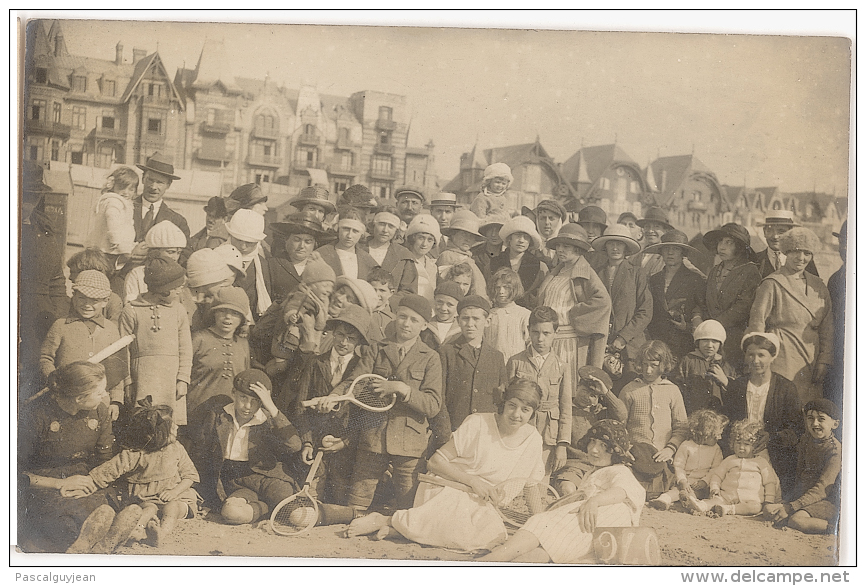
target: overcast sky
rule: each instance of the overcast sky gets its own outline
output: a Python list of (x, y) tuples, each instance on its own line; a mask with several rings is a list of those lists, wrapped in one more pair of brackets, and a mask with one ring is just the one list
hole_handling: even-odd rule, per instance
[[(205, 38), (224, 39), (229, 57), (228, 69), (237, 76), (271, 79), (292, 88), (312, 82), (321, 92), (342, 95), (368, 89), (407, 95), (413, 114), (409, 146), (435, 141), (440, 183), (444, 185), (458, 170), (459, 156), (477, 141), (481, 149), (535, 141), (536, 133), (549, 154), (562, 163), (580, 147), (616, 142), (643, 167), (654, 157), (695, 153), (724, 183), (754, 187), (776, 185), (789, 192), (816, 189), (842, 195), (847, 187), (850, 72), (850, 40), (833, 36), (816, 37), (481, 29), (221, 24), (112, 21), (65, 21), (66, 44), (71, 53), (114, 60), (116, 42), (123, 41), (127, 61), (135, 46), (160, 53), (172, 77), (179, 66), (195, 67)], [(777, 12), (762, 20), (759, 13), (748, 13), (725, 29), (733, 13), (700, 13), (680, 30), (729, 30), (748, 26), (788, 32), (809, 21), (800, 15), (781, 29), (774, 23), (786, 21)], [(529, 14), (509, 20), (497, 15), (499, 26), (582, 26), (583, 13), (568, 13), (556, 18)], [(463, 26), (488, 26), (492, 14), (462, 15)], [(646, 28), (667, 28), (654, 12)], [(361, 15), (365, 22), (389, 22), (388, 16)], [(409, 23), (422, 24), (421, 15), (408, 14)], [(440, 24), (452, 23), (440, 13), (431, 16)], [(231, 15), (227, 18), (261, 19), (260, 15)], [(266, 18), (289, 20), (291, 13)], [(625, 28), (639, 28), (633, 17)]]

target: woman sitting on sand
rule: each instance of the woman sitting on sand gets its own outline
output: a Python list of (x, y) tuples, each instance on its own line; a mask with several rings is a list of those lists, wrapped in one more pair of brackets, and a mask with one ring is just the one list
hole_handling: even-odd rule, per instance
[(523, 379), (514, 379), (506, 389), (498, 413), (473, 414), (467, 417), (448, 442), (429, 459), (428, 470), (438, 476), (468, 485), (476, 494), (471, 494), (452, 488), (422, 482), (419, 486), (412, 509), (396, 511), (390, 518), (374, 512), (352, 521), (347, 530), (348, 537), (375, 533), (378, 540), (396, 534), (418, 543), (464, 551), (492, 548), (505, 541), (507, 534), (503, 521), (490, 502), (496, 485), (512, 478), (529, 478), (529, 482), (542, 480), (544, 472), (541, 456), (542, 438), (530, 421), (541, 400), (541, 390), (535, 382)]

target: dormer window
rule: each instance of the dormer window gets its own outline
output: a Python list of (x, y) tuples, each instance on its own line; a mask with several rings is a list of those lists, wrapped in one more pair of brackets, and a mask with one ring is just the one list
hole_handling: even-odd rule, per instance
[(87, 87), (87, 80), (86, 76), (80, 75), (74, 75), (73, 78), (72, 90), (76, 92), (85, 92)]
[(47, 68), (36, 68), (35, 75), (35, 83), (45, 84), (48, 80), (48, 72)]
[(114, 80), (104, 80), (102, 90), (103, 95), (111, 97), (115, 96), (116, 89), (116, 85)]

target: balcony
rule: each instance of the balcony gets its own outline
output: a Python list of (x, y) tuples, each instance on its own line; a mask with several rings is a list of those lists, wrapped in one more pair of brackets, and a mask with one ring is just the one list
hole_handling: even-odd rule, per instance
[(397, 128), (397, 124), (394, 120), (381, 119), (377, 119), (376, 124), (376, 128), (380, 130), (389, 131), (393, 131)]
[(282, 157), (275, 155), (268, 155), (249, 153), (247, 160), (247, 164), (254, 166), (278, 168), (282, 165)]
[(395, 150), (393, 144), (385, 144), (377, 142), (374, 147), (374, 151), (376, 154), (389, 155), (393, 155)]
[(298, 161), (296, 160), (293, 164), (293, 168), (297, 170), (312, 169), (326, 169), (327, 167), (323, 162), (317, 161), (311, 163), (305, 160)]
[(707, 211), (708, 207), (705, 202), (692, 200), (688, 202), (688, 211), (703, 212)]
[(398, 171), (371, 169), (369, 173), (371, 179), (376, 180), (393, 181), (399, 179), (400, 175)]
[(231, 155), (225, 149), (211, 148), (199, 148), (194, 153), (196, 159), (203, 161), (227, 162), (231, 159)]
[(302, 133), (298, 138), (297, 142), (299, 145), (312, 146), (318, 146), (320, 138), (318, 134), (314, 133)]
[(267, 128), (259, 126), (255, 126), (251, 132), (251, 136), (257, 138), (272, 140), (278, 140), (280, 136), (279, 128)]
[(357, 165), (350, 167), (345, 167), (339, 164), (333, 164), (326, 167), (326, 171), (331, 175), (352, 177), (356, 176), (360, 173), (360, 169)]
[(123, 133), (120, 129), (114, 128), (96, 127), (91, 134), (92, 138), (99, 140), (110, 140), (121, 141), (126, 139), (125, 133)]
[(25, 133), (30, 134), (36, 134), (61, 137), (62, 138), (69, 138), (71, 129), (69, 125), (48, 121), (36, 119), (27, 119), (25, 122)]
[(213, 123), (203, 122), (201, 125), (201, 132), (205, 133), (223, 135), (228, 134), (232, 128), (232, 124), (227, 121), (218, 120)]
[(341, 137), (337, 139), (334, 148), (338, 150), (353, 150), (359, 146), (359, 145), (346, 138)]
[(170, 101), (167, 96), (145, 95), (143, 98), (143, 103), (148, 105), (155, 106), (170, 107)]

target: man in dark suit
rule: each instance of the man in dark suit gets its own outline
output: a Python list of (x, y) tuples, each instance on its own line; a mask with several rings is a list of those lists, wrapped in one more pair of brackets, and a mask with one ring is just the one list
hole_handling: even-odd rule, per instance
[[(165, 193), (171, 185), (173, 180), (177, 180), (181, 178), (174, 175), (174, 168), (167, 158), (157, 153), (147, 159), (144, 165), (139, 164), (135, 165), (143, 171), (143, 188), (142, 195), (134, 201), (134, 208), (133, 219), (136, 237), (136, 242), (143, 242), (147, 231), (153, 226), (162, 221), (167, 220), (178, 226), (189, 242), (190, 232), (187, 221), (182, 215), (170, 209), (163, 200)], [(133, 261), (139, 254), (143, 260), (144, 249), (138, 246), (133, 252)]]
[[(793, 227), (800, 226), (794, 222), (793, 212), (786, 210), (773, 210), (766, 213), (765, 222), (756, 224), (762, 227), (768, 246), (765, 250), (758, 252), (753, 251), (751, 261), (757, 265), (763, 278), (765, 278), (783, 266), (787, 257), (780, 250), (780, 237)], [(818, 276), (818, 272), (813, 260), (806, 266), (806, 271)]]

